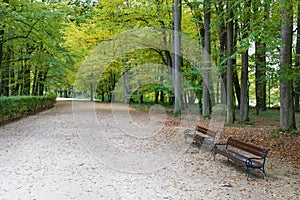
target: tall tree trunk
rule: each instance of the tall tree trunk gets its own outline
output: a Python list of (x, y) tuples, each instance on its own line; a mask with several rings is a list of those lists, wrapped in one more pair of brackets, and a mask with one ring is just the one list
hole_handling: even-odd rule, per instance
[[(240, 107), (240, 100), (241, 92), (239, 79), (238, 75), (237, 66), (236, 68), (237, 61), (236, 56), (234, 56), (233, 61), (233, 77), (234, 95), (235, 95), (234, 97), (233, 95), (234, 101), (234, 103), (237, 98), (238, 108)], [(236, 52), (236, 48), (238, 39), (239, 26), (237, 22), (237, 20), (236, 20), (232, 23), (234, 23), (234, 29), (233, 34), (234, 32), (233, 39), (233, 52)], [(235, 103), (234, 104), (235, 106)]]
[(5, 26), (3, 24), (0, 29), (0, 96), (4, 95), (3, 92), (3, 88), (2, 90), (3, 84), (2, 86), (3, 82), (2, 84), (3, 75), (1, 74), (5, 73), (3, 71), (2, 63), (3, 57), (3, 53), (4, 37), (4, 30)]
[[(8, 96), (8, 84), (7, 80), (8, 74), (9, 73), (8, 70), (6, 63), (5, 64), (4, 66), (3, 62), (5, 60), (4, 55), (3, 48), (4, 50), (4, 40), (5, 30), (5, 26), (3, 23), (0, 28), (0, 82), (0, 96)], [(9, 0), (3, 0), (3, 2), (9, 4)]]
[[(256, 104), (256, 114), (258, 115), (260, 111), (265, 111), (266, 109), (266, 87), (267, 83), (266, 74), (266, 43), (262, 40), (260, 34), (259, 37), (255, 43), (255, 84)], [(269, 7), (270, 7), (268, 3), (264, 3), (264, 9), (263, 13), (264, 19), (266, 21), (269, 16)], [(259, 12), (258, 8), (262, 7), (262, 5), (260, 1), (256, 0), (253, 5), (253, 11), (254, 13)], [(255, 19), (258, 20), (262, 20), (260, 19)]]
[(136, 67), (136, 85), (138, 89), (137, 90), (138, 100), (139, 104), (143, 104), (143, 96), (140, 92), (141, 84), (139, 78), (139, 71)]
[(256, 114), (258, 115), (260, 111), (265, 111), (266, 109), (266, 49), (266, 44), (262, 44), (262, 42), (261, 40), (257, 40), (259, 41), (255, 42), (255, 55), (256, 59), (255, 70), (255, 75), (256, 95)]
[(32, 93), (33, 96), (36, 96), (38, 93), (38, 76), (39, 74), (37, 69), (34, 70), (33, 78)]
[(233, 57), (232, 59), (233, 51), (233, 12), (231, 6), (231, 0), (228, 0), (227, 11), (228, 13), (227, 24), (227, 71), (226, 79), (227, 79), (226, 89), (227, 99), (226, 97), (227, 109), (227, 115), (226, 119), (227, 123), (233, 123), (234, 121), (233, 93)]
[(30, 79), (31, 81), (30, 76), (30, 66), (29, 66), (27, 61), (24, 61), (24, 68), (23, 81), (23, 85), (22, 83), (23, 87), (23, 95), (30, 95), (31, 82)]
[[(171, 53), (168, 51), (164, 51), (164, 52), (166, 56), (167, 63), (168, 69), (168, 73), (169, 77), (174, 77), (172, 76), (173, 72), (173, 68), (172, 67), (173, 63)], [(174, 99), (173, 97), (169, 97), (168, 100), (170, 105), (174, 104), (173, 103), (173, 99)]]
[[(249, 97), (248, 78), (248, 74), (249, 74), (248, 70), (249, 64), (249, 60), (248, 49), (246, 49), (242, 54), (242, 63), (241, 82), (241, 89), (240, 108), (240, 121), (245, 122), (245, 121), (249, 121)], [(250, 14), (249, 9), (251, 6), (251, 0), (247, 0), (244, 5), (245, 7), (244, 11), (243, 30), (248, 30), (249, 28), (250, 20)], [(244, 40), (248, 37), (248, 33), (246, 31), (242, 36)]]
[[(16, 64), (15, 62), (11, 62), (11, 64), (9, 66), (9, 94), (13, 96), (18, 96), (19, 94), (19, 86), (18, 81), (19, 83), (18, 77), (18, 73), (20, 70), (21, 69), (16, 69)], [(8, 52), (9, 54), (9, 60), (14, 60), (14, 51), (11, 49), (14, 47), (10, 47)]]
[[(226, 55), (227, 34), (226, 26), (223, 17), (220, 17), (219, 22), (219, 33), (220, 53), (220, 65), (221, 77), (220, 77), (222, 80), (220, 84), (220, 96), (221, 102), (222, 104), (226, 104), (226, 63), (225, 61), (227, 56)], [(223, 16), (223, 13), (225, 13), (223, 1), (221, 0), (218, 3), (218, 5), (216, 7), (217, 12), (219, 16)]]
[[(23, 95), (30, 95), (31, 81), (30, 74), (31, 72), (30, 67), (26, 59), (24, 62), (23, 80), (23, 90), (21, 90), (23, 93)], [(32, 51), (29, 49), (30, 47), (28, 43), (27, 42), (26, 48), (26, 52), (27, 54), (31, 54), (33, 50)]]
[(280, 48), (280, 107), (280, 129), (283, 131), (290, 131), (296, 129), (295, 114), (294, 110), (293, 91), (293, 81), (290, 76), (290, 72), (292, 69), (292, 42), (293, 20), (293, 4), (292, 0), (281, 0), (280, 2), (282, 10), (282, 15), (281, 36), (282, 44), (283, 44)]
[(300, 112), (299, 95), (300, 97), (300, 1), (296, 1), (298, 2), (298, 9), (297, 26), (297, 39), (296, 48), (295, 65), (296, 76), (295, 81), (295, 112)]
[(203, 92), (202, 96), (203, 100), (202, 109), (202, 115), (205, 117), (210, 117), (210, 110), (211, 112), (210, 105), (210, 100), (211, 98), (209, 96), (210, 92), (209, 88), (210, 82), (210, 54), (211, 50), (210, 43), (210, 14), (211, 16), (210, 9), (210, 0), (204, 0), (204, 69), (202, 70), (203, 74)]
[(234, 59), (233, 62), (233, 84), (236, 97), (238, 105), (237, 107), (239, 108), (240, 106), (241, 91), (241, 87), (240, 86), (238, 74), (237, 70), (235, 66), (236, 66), (236, 59)]
[(9, 63), (10, 57), (10, 50), (8, 46), (6, 50), (6, 51), (3, 56), (4, 56), (4, 58), (3, 60), (7, 62), (2, 63), (2, 81), (2, 95), (5, 96), (9, 96), (9, 89), (10, 73), (10, 61)]
[(131, 99), (131, 89), (129, 83), (127, 83), (127, 80), (129, 80), (130, 71), (128, 69), (126, 72), (122, 74), (122, 82), (124, 95), (125, 101), (124, 103), (127, 104), (129, 104)]
[[(44, 70), (46, 71), (40, 71), (39, 79), (38, 84), (39, 85), (38, 88), (38, 95), (42, 96), (44, 94), (45, 90), (45, 85), (47, 77), (48, 71), (49, 70)], [(93, 86), (91, 83), (91, 101), (93, 101)], [(66, 96), (67, 98), (67, 95)]]
[(181, 114), (182, 101), (181, 94), (181, 86), (180, 82), (181, 82), (180, 74), (181, 54), (181, 39), (180, 35), (181, 29), (181, 18), (182, 0), (174, 0), (173, 3), (173, 7), (174, 27), (174, 36), (173, 40), (174, 58), (173, 77), (174, 91), (175, 96), (174, 101), (174, 109), (173, 111), (175, 115), (180, 114)]

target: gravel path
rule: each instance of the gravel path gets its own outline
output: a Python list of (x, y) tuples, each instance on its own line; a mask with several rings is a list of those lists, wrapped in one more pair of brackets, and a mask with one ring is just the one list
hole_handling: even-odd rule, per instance
[[(219, 157), (214, 162), (209, 151), (200, 151), (197, 147), (185, 145), (182, 137), (162, 125), (165, 118), (164, 112), (158, 115), (162, 117), (149, 120), (145, 115), (134, 111), (130, 111), (131, 121), (126, 118), (126, 112), (118, 111), (118, 116), (109, 110), (109, 104), (92, 104), (88, 102), (73, 102), (73, 110), (71, 101), (60, 101), (53, 109), (4, 125), (0, 127), (0, 199), (158, 199), (243, 199), (247, 198), (256, 199), (297, 199), (300, 195), (300, 176), (299, 171), (270, 158), (267, 162), (268, 181), (264, 181), (259, 171), (251, 174), (251, 181), (246, 181), (244, 169), (228, 163), (226, 159)], [(140, 130), (149, 128), (158, 130), (160, 134), (155, 136), (144, 134), (148, 131), (143, 131), (140, 136), (135, 134)], [(140, 127), (135, 131), (124, 122), (137, 123)], [(91, 113), (85, 111), (92, 108), (95, 115), (94, 119), (85, 118)], [(120, 134), (120, 127), (124, 128), (126, 134)], [(151, 126), (140, 125), (146, 122)]]

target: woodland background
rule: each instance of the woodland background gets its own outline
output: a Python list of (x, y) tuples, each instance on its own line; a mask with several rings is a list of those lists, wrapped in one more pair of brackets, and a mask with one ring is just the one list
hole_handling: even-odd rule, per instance
[[(169, 104), (173, 106), (173, 114), (178, 114), (190, 104), (199, 104), (203, 117), (209, 117), (216, 104), (223, 103), (227, 108), (226, 121), (229, 125), (235, 121), (249, 122), (249, 111), (253, 106), (256, 116), (270, 108), (280, 108), (280, 130), (293, 132), (296, 128), (295, 113), (299, 111), (300, 77), (300, 29), (300, 6), (298, 1), (290, 0), (228, 0), (224, 1), (216, 0), (103, 0), (99, 1), (83, 0), (44, 0), (40, 1), (30, 0), (3, 0), (0, 4), (0, 98), (11, 96), (35, 96), (55, 93), (64, 96), (94, 96), (101, 101), (114, 101), (113, 92), (118, 81), (123, 80), (124, 94), (126, 103), (132, 102)], [(210, 90), (203, 80), (211, 81), (209, 75), (197, 71), (195, 66), (180, 57), (180, 53), (151, 49), (143, 49), (128, 53), (115, 59), (103, 74), (97, 85), (84, 84), (74, 90), (73, 86), (78, 70), (85, 60), (101, 42), (106, 41), (118, 34), (130, 30), (140, 29), (146, 27), (162, 28), (177, 31), (196, 40), (209, 55), (203, 58), (208, 70), (212, 63), (218, 67), (223, 84)], [(131, 69), (143, 63), (161, 63), (152, 69), (157, 75), (156, 84), (142, 85), (135, 94), (130, 90), (130, 85), (128, 77), (136, 75)], [(180, 50), (180, 35), (166, 36), (166, 42)], [(189, 81), (192, 88), (181, 90), (180, 76)], [(167, 88), (164, 83), (168, 81), (168, 77), (172, 77), (173, 89)], [(150, 78), (144, 75), (140, 80)], [(188, 90), (195, 91), (194, 96)], [(96, 94), (92, 93), (95, 88)], [(181, 73), (171, 73), (176, 71)]]

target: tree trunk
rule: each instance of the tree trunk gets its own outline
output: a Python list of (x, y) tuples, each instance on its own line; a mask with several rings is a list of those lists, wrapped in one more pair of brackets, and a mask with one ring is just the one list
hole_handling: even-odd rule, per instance
[[(266, 43), (262, 40), (260, 35), (259, 34), (259, 38), (255, 43), (255, 84), (256, 104), (256, 114), (258, 115), (260, 111), (265, 111), (266, 109), (266, 87), (267, 83), (266, 74)], [(264, 3), (264, 21), (265, 19), (266, 21), (269, 16), (269, 7), (270, 7), (268, 3)], [(254, 13), (258, 12), (258, 8), (262, 6), (260, 1), (255, 1), (254, 4), (253, 9)], [(260, 19), (255, 19), (258, 20), (262, 20)]]
[[(245, 122), (245, 121), (249, 121), (249, 100), (248, 75), (249, 74), (248, 70), (249, 64), (249, 60), (248, 49), (246, 49), (245, 52), (242, 53), (242, 63), (241, 82), (241, 89), (240, 108), (240, 121)], [(251, 5), (250, 0), (247, 0), (244, 5), (246, 9), (245, 10), (245, 16), (243, 26), (243, 30), (248, 30), (249, 28), (249, 22), (250, 24), (249, 15), (250, 13), (246, 11)], [(243, 39), (245, 39), (248, 37), (248, 33), (246, 32), (244, 33), (243, 34)]]
[(298, 9), (297, 26), (297, 39), (296, 48), (295, 65), (296, 76), (295, 81), (295, 112), (300, 112), (300, 105), (299, 101), (300, 91), (300, 1), (296, 1), (298, 2)]
[(210, 14), (211, 16), (210, 9), (210, 0), (204, 0), (204, 69), (202, 70), (203, 76), (203, 92), (202, 97), (203, 101), (202, 108), (202, 115), (205, 117), (210, 117), (210, 106), (211, 104), (209, 103), (210, 99), (209, 95), (210, 89), (209, 91), (210, 79), (210, 54), (211, 50), (210, 43)]
[[(3, 62), (5, 60), (4, 55), (3, 48), (4, 50), (4, 39), (5, 29), (5, 25), (3, 24), (0, 28), (0, 82), (0, 96), (8, 96), (9, 92), (8, 83), (7, 79), (9, 72), (9, 67), (8, 69), (6, 62), (4, 65)], [(9, 4), (9, 0), (3, 0), (3, 2)]]
[(127, 80), (129, 80), (130, 71), (129, 70), (127, 71), (126, 72), (122, 74), (122, 81), (124, 96), (125, 100), (124, 102), (125, 104), (129, 104), (131, 100), (131, 89), (129, 85), (129, 83), (127, 83)]
[(294, 110), (293, 91), (293, 82), (290, 76), (290, 72), (292, 69), (292, 42), (293, 20), (293, 4), (291, 0), (281, 0), (282, 14), (281, 36), (282, 44), (283, 44), (280, 48), (280, 107), (280, 129), (283, 131), (290, 131), (296, 129), (295, 114)]
[[(2, 77), (1, 78), (1, 88), (2, 90), (1, 95), (5, 96), (9, 96), (9, 64), (8, 62), (2, 62), (1, 73)], [(4, 55), (3, 56), (3, 60), (5, 61), (5, 60), (7, 61), (8, 59), (8, 57)], [(2, 52), (3, 55), (5, 53)]]
[(260, 111), (265, 111), (266, 109), (266, 49), (265, 51), (266, 46), (265, 44), (261, 44), (261, 40), (255, 42), (255, 54), (256, 60), (255, 71), (255, 75), (256, 95), (256, 114), (258, 115)]
[[(163, 103), (164, 103), (164, 92), (162, 89), (160, 92), (160, 102)], [(164, 78), (163, 76), (160, 76), (160, 85), (163, 86)]]
[(233, 53), (233, 13), (231, 7), (231, 0), (228, 0), (228, 5), (227, 10), (228, 8), (227, 29), (227, 73), (226, 78), (227, 80), (226, 89), (227, 87), (226, 91), (227, 115), (226, 119), (227, 123), (233, 123), (234, 121), (234, 116), (233, 97), (233, 61), (232, 57)]
[(38, 94), (38, 76), (39, 74), (37, 69), (34, 70), (33, 80), (32, 91), (32, 95), (35, 96)]
[[(29, 67), (28, 63), (26, 58), (23, 62), (22, 60), (21, 68), (22, 70), (20, 74), (21, 78), (20, 94), (23, 95), (30, 95), (31, 80), (30, 79), (30, 65)], [(25, 53), (27, 54), (31, 54), (33, 52), (29, 50), (29, 45), (27, 42)]]
[[(237, 59), (235, 55), (232, 59), (233, 59), (233, 81), (234, 93), (233, 93), (235, 96), (233, 96), (234, 100), (235, 103), (237, 99), (238, 106), (237, 106), (239, 109), (240, 105), (240, 100), (241, 92), (239, 80), (236, 64), (237, 64)], [(239, 26), (235, 19), (233, 22), (234, 23), (233, 40), (233, 52), (236, 52), (236, 48), (238, 39)], [(236, 102), (235, 104), (234, 102), (234, 108), (235, 106)], [(235, 119), (235, 114), (234, 117)], [(236, 96), (236, 98), (234, 97)]]
[(173, 77), (174, 91), (175, 96), (174, 101), (174, 109), (173, 111), (175, 115), (181, 114), (182, 101), (181, 98), (181, 83), (180, 85), (181, 79), (180, 74), (181, 54), (181, 39), (180, 35), (181, 29), (181, 17), (182, 1), (180, 0), (174, 0), (173, 3), (173, 7), (174, 27), (174, 36), (173, 40), (174, 58)]
[[(226, 61), (225, 63), (226, 57), (226, 52), (227, 36), (227, 32), (225, 24), (224, 19), (223, 17), (220, 17), (219, 31), (219, 35), (220, 51), (220, 65), (221, 77), (220, 77), (222, 80), (220, 84), (220, 96), (221, 102), (222, 104), (226, 104)], [(220, 0), (216, 8), (219, 16), (222, 16), (225, 11), (223, 1)]]
[(143, 104), (143, 96), (140, 92), (141, 84), (139, 78), (139, 71), (136, 67), (136, 85), (138, 89), (137, 90), (138, 100), (139, 104)]
[(23, 87), (23, 95), (30, 95), (30, 89), (31, 85), (30, 76), (30, 67), (27, 62), (28, 61), (24, 61), (24, 66), (25, 70), (24, 68), (23, 81), (23, 85), (22, 83)]
[(4, 86), (2, 85), (3, 83), (2, 84), (3, 75), (1, 74), (5, 73), (3, 71), (2, 63), (3, 57), (3, 53), (4, 37), (4, 30), (5, 26), (3, 25), (2, 24), (0, 31), (0, 96), (4, 95), (3, 92), (2, 87)]
[[(236, 67), (234, 67), (233, 72), (233, 81), (234, 89), (237, 101), (238, 101), (238, 108), (240, 107), (241, 91), (241, 89), (239, 81), (238, 73)], [(233, 66), (237, 65), (236, 64), (236, 59), (234, 59)]]

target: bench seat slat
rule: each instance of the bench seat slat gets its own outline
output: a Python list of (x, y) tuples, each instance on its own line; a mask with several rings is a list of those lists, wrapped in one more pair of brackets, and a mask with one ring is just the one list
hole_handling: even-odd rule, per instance
[[(249, 158), (243, 155), (229, 149), (219, 150), (217, 148), (216, 153), (217, 153), (221, 155), (225, 156), (234, 161), (243, 165), (245, 164), (248, 159), (249, 161)], [(252, 167), (257, 168), (261, 168), (263, 165), (263, 163), (256, 160), (251, 160), (252, 164)]]

